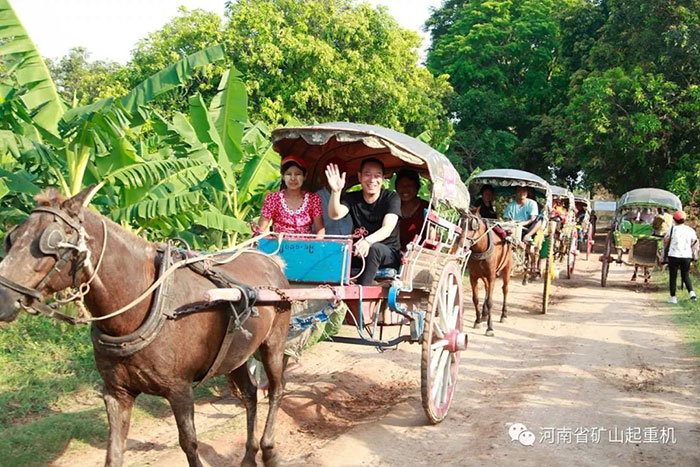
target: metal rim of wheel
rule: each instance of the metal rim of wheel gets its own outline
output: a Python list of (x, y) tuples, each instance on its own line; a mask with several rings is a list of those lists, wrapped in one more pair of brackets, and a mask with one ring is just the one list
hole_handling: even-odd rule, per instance
[(612, 239), (609, 233), (606, 239), (606, 246), (604, 255), (602, 259), (601, 282), (601, 287), (606, 287), (610, 264), (611, 247), (611, 243)]
[(465, 350), (467, 340), (463, 330), (463, 290), (461, 269), (456, 262), (450, 261), (443, 269), (438, 278), (434, 280), (428, 302), (428, 310), (425, 321), (422, 339), (421, 376), (421, 388), (422, 404), (429, 421), (434, 424), (441, 422), (447, 415), (453, 398), (457, 380), (461, 350)]
[[(544, 275), (543, 276), (544, 281), (542, 303), (542, 313), (545, 314), (548, 309), (549, 300), (549, 296), (551, 288), (552, 277), (552, 273), (551, 269), (553, 265), (553, 241), (548, 246), (547, 259), (546, 259)], [(551, 237), (554, 233), (553, 222), (550, 222), (549, 233)]]
[(574, 273), (575, 264), (576, 258), (576, 254), (578, 242), (576, 230), (574, 230), (571, 235), (571, 238), (569, 243), (569, 247), (567, 255), (567, 279), (571, 279)]

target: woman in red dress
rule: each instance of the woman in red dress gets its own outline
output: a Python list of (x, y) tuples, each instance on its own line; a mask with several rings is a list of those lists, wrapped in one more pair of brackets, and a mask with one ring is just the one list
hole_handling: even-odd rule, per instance
[(407, 169), (403, 169), (396, 173), (395, 188), (401, 200), (401, 209), (402, 215), (399, 222), (401, 250), (405, 251), (408, 244), (420, 233), (423, 226), (425, 215), (425, 211), (428, 207), (428, 202), (419, 198), (418, 193), (420, 186), (420, 180), (419, 175), (415, 171)]
[(317, 194), (304, 191), (302, 187), (306, 176), (306, 166), (302, 159), (294, 156), (285, 156), (281, 163), (281, 172), (282, 176), (281, 189), (277, 192), (268, 193), (264, 200), (258, 225), (258, 229), (264, 233), (271, 222), (273, 231), (277, 233), (296, 234), (311, 234), (313, 224), (315, 228), (317, 237), (322, 238), (326, 232), (323, 225), (321, 199)]

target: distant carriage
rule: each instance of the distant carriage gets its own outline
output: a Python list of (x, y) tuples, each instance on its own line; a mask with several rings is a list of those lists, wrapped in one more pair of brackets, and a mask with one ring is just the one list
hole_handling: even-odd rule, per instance
[(585, 253), (585, 259), (588, 260), (594, 243), (594, 232), (593, 223), (591, 222), (592, 206), (590, 199), (581, 195), (575, 195), (575, 204), (578, 212), (577, 217), (577, 231), (578, 249), (579, 253)]
[(556, 226), (553, 239), (554, 239), (554, 260), (566, 264), (566, 274), (569, 279), (574, 275), (575, 263), (578, 253), (578, 234), (576, 218), (576, 205), (575, 198), (572, 192), (566, 188), (557, 186), (551, 186), (553, 203), (557, 203), (562, 206), (565, 216), (559, 216), (553, 213), (552, 219), (556, 221)]
[[(681, 200), (675, 195), (665, 190), (654, 188), (639, 188), (626, 193), (619, 200), (610, 231), (607, 235), (604, 252), (599, 259), (602, 263), (601, 270), (601, 286), (606, 287), (611, 263), (624, 264), (647, 269), (659, 265), (662, 248), (662, 237), (654, 235), (652, 224), (649, 217), (645, 219), (640, 215), (647, 210), (652, 213), (659, 208), (674, 211), (682, 210)], [(623, 259), (626, 254), (628, 259)]]

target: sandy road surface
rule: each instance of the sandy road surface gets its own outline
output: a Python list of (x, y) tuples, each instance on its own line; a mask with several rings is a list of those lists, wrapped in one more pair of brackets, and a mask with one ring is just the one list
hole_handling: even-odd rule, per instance
[[(515, 281), (511, 288), (509, 321), (495, 324), (496, 337), (485, 337), (484, 329), (471, 330), (469, 348), (462, 358), (457, 392), (447, 419), (439, 426), (427, 426), (420, 402), (419, 348), (415, 344), (381, 354), (370, 348), (332, 344), (317, 345), (288, 373), (287, 393), (277, 430), (280, 449), (287, 465), (341, 466), (346, 465), (389, 466), (444, 465), (562, 466), (569, 465), (655, 465), (700, 466), (700, 368), (671, 322), (666, 305), (647, 287), (629, 282), (630, 268), (612, 266), (607, 289), (599, 287), (599, 264), (592, 255), (590, 262), (580, 261), (575, 279), (556, 281), (549, 314), (537, 315), (542, 284), (537, 282), (524, 287)], [(243, 453), (245, 415), (240, 405), (230, 396), (198, 402), (196, 414), (201, 456), (207, 466), (237, 465)], [(184, 454), (179, 450), (173, 418), (169, 417), (132, 424), (126, 465), (186, 465)], [(66, 450), (57, 465), (97, 465), (103, 461), (104, 446)], [(525, 446), (507, 436), (509, 423), (524, 423), (535, 436), (534, 446)], [(500, 310), (500, 288), (495, 295), (495, 307)], [(469, 300), (467, 318), (474, 319)]]

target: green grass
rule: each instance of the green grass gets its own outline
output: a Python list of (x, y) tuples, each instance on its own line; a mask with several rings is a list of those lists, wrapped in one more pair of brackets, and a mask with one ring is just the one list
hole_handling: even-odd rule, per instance
[(0, 407), (4, 407), (0, 414), (0, 430), (22, 421), (31, 420), (35, 415), (43, 412), (60, 410), (66, 399), (81, 391), (98, 393), (101, 380), (95, 367), (88, 326), (77, 327), (42, 317), (35, 317), (22, 313), (17, 321), (0, 329)]
[[(679, 302), (678, 305), (668, 305), (672, 308), (674, 322), (680, 327), (685, 340), (691, 347), (700, 361), (700, 300), (694, 302), (688, 299), (688, 294), (686, 290), (681, 291), (678, 287), (676, 294)], [(659, 294), (666, 300), (669, 295), (669, 281), (668, 274), (664, 274)], [(700, 292), (700, 279), (696, 274), (691, 277), (696, 293)]]

